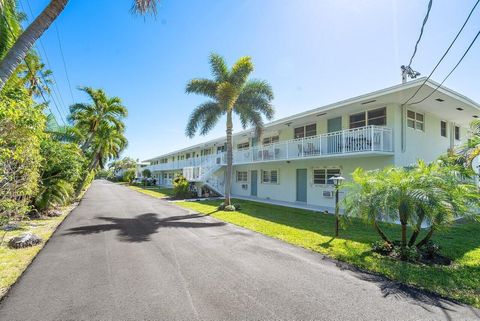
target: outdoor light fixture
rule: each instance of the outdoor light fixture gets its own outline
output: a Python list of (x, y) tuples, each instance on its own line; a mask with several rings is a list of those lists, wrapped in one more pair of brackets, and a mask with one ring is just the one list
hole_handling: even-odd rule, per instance
[(438, 99), (434, 99), (439, 102), (444, 102), (444, 100), (440, 98), (436, 98)]
[(478, 118), (480, 116), (476, 115), (471, 116), (474, 118)]
[(339, 175), (335, 175), (334, 177), (330, 178), (333, 182), (335, 187), (335, 231), (335, 237), (339, 237), (339, 188), (342, 182), (345, 178)]

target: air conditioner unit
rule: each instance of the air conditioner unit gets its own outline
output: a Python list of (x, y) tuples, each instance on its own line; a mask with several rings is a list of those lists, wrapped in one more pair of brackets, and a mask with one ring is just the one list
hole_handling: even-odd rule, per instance
[(334, 197), (334, 192), (332, 191), (323, 191), (323, 197), (330, 198)]

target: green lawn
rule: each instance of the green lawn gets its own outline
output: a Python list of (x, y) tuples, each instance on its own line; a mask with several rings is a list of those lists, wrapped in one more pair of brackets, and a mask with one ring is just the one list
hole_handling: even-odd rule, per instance
[(130, 188), (139, 192), (152, 196), (159, 198), (165, 198), (172, 197), (173, 195), (173, 190), (174, 189), (155, 186), (147, 186), (145, 187), (141, 186), (137, 186), (131, 185)]
[[(0, 230), (0, 241), (4, 239), (2, 244), (0, 246), (0, 298), (6, 293), (9, 288), (18, 278), (31, 262), (36, 255), (41, 250), (45, 243), (51, 236), (57, 227), (63, 220), (70, 211), (72, 206), (65, 208), (63, 215), (59, 217), (44, 219), (25, 221), (20, 222), (20, 229), (7, 232)], [(12, 249), (8, 247), (8, 240), (13, 237), (27, 232), (30, 232), (39, 236), (43, 239), (43, 242), (39, 245), (22, 249)]]
[[(236, 200), (242, 207), (240, 211), (234, 212), (215, 211), (220, 201), (188, 202), (180, 202), (176, 204), (214, 217), (287, 242), (325, 254), (329, 256), (352, 264), (363, 269), (379, 273), (393, 279), (438, 293), (443, 296), (455, 299), (480, 308), (480, 223), (476, 222), (457, 224), (449, 229), (434, 235), (434, 240), (442, 246), (441, 253), (453, 259), (454, 263), (450, 266), (428, 266), (402, 262), (381, 256), (371, 252), (370, 244), (379, 239), (371, 227), (358, 220), (354, 219), (344, 223), (339, 239), (334, 239), (334, 216), (310, 211), (283, 207), (248, 201)], [(400, 233), (399, 225), (385, 224), (385, 232), (398, 240)]]

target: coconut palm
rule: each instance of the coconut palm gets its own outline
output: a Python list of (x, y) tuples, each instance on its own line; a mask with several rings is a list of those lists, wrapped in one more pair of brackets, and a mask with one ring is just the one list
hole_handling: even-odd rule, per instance
[(27, 89), (29, 95), (33, 97), (39, 97), (42, 92), (49, 93), (51, 92), (50, 87), (54, 82), (52, 78), (52, 70), (46, 69), (45, 64), (40, 61), (40, 57), (34, 52), (30, 52), (25, 59), (27, 64), (20, 65), (20, 77), (22, 81)]
[(77, 103), (70, 106), (70, 114), (68, 118), (83, 136), (82, 143), (82, 151), (86, 152), (89, 148), (99, 128), (103, 126), (114, 126), (118, 132), (123, 132), (124, 126), (123, 120), (127, 115), (127, 111), (126, 107), (122, 105), (121, 99), (117, 97), (108, 97), (102, 89), (94, 89), (90, 87), (84, 87), (79, 89), (87, 93), (92, 102), (93, 103)]
[(271, 87), (267, 82), (259, 80), (247, 80), (254, 68), (250, 57), (241, 57), (229, 70), (223, 57), (216, 54), (210, 54), (210, 65), (213, 79), (207, 79), (201, 78), (193, 79), (187, 84), (186, 92), (204, 95), (211, 99), (196, 107), (191, 115), (186, 128), (186, 135), (191, 138), (198, 130), (202, 136), (207, 134), (217, 123), (221, 116), (226, 115), (227, 161), (225, 192), (225, 204), (230, 206), (230, 192), (231, 188), (233, 155), (232, 148), (233, 114), (239, 115), (242, 127), (246, 128), (249, 124), (254, 127), (257, 136), (261, 135), (263, 128), (263, 115), (269, 120), (273, 118), (274, 110), (271, 104), (273, 93)]
[[(40, 37), (50, 26), (57, 17), (59, 16), (66, 6), (69, 0), (51, 0), (49, 3), (36, 19), (21, 33), (15, 41), (10, 41), (10, 45), (8, 51), (0, 62), (0, 90), (3, 88), (6, 82), (15, 71), (27, 54), (32, 48), (34, 44)], [(155, 14), (157, 5), (160, 0), (133, 0), (132, 9), (133, 12), (141, 14), (151, 13)], [(0, 0), (0, 9), (3, 15), (4, 9), (9, 7), (9, 4), (14, 0)], [(1, 40), (5, 34), (0, 34)]]

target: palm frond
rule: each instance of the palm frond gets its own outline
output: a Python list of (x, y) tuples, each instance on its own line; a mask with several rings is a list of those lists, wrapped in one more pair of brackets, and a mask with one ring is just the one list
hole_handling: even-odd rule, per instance
[(211, 53), (209, 59), (211, 71), (214, 77), (216, 82), (224, 82), (228, 77), (228, 68), (225, 61), (223, 57), (215, 53)]
[(136, 14), (144, 15), (150, 13), (156, 16), (157, 12), (157, 8), (159, 1), (160, 0), (134, 0), (132, 6), (131, 11)]
[(215, 98), (218, 84), (212, 80), (200, 78), (196, 78), (198, 79), (192, 79), (187, 85), (186, 89), (186, 93), (191, 93), (204, 95), (211, 98)]
[(193, 137), (199, 128), (202, 135), (204, 135), (210, 131), (215, 125), (219, 118), (224, 112), (221, 108), (217, 102), (209, 101), (200, 105), (195, 109), (191, 115), (187, 125), (185, 133), (187, 137)]
[(254, 67), (250, 57), (248, 56), (244, 56), (239, 59), (233, 66), (230, 73), (229, 78), (229, 82), (233, 84), (235, 86), (243, 86), (246, 82), (251, 72), (253, 71)]

